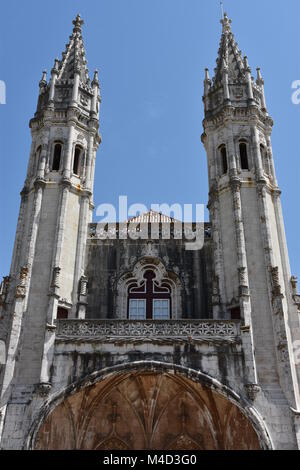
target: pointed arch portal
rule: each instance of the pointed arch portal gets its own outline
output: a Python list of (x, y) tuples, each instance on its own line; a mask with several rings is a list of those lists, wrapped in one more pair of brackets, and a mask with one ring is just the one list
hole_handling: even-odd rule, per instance
[(40, 427), (33, 448), (43, 450), (54, 449), (111, 450), (136, 450), (140, 449), (161, 450), (208, 450), (261, 449), (260, 440), (253, 424), (237, 405), (210, 387), (194, 381), (181, 374), (149, 370), (138, 370), (112, 375), (65, 398), (46, 418)]

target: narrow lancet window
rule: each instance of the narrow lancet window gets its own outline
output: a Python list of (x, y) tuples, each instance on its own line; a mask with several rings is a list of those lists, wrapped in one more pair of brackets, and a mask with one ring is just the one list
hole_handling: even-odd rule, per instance
[(58, 143), (56, 143), (54, 147), (53, 161), (52, 168), (53, 171), (59, 171), (61, 162), (62, 146), (62, 144)]
[(227, 153), (225, 145), (222, 145), (219, 149), (221, 157), (221, 160), (222, 174), (226, 174), (228, 170)]
[(80, 159), (82, 151), (82, 150), (80, 146), (76, 146), (75, 149), (74, 155), (73, 168), (73, 173), (77, 175), (79, 175), (80, 169)]
[(241, 142), (239, 145), (240, 156), (241, 168), (243, 170), (249, 170), (248, 158), (247, 145), (245, 142)]

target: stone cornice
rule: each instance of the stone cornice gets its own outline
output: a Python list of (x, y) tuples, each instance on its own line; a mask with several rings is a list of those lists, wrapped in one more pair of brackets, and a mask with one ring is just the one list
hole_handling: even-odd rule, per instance
[(258, 124), (260, 121), (265, 126), (273, 128), (273, 121), (271, 117), (267, 114), (261, 111), (256, 105), (245, 108), (244, 106), (240, 108), (231, 106), (223, 106), (219, 111), (207, 113), (203, 121), (203, 125), (204, 129), (212, 127), (217, 127), (221, 124), (229, 120), (240, 122), (241, 118), (246, 119), (249, 125), (249, 118), (253, 120), (253, 124)]

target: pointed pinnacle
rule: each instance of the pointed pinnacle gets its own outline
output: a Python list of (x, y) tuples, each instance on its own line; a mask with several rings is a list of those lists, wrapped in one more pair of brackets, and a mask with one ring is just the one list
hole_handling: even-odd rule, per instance
[(58, 72), (59, 66), (59, 59), (56, 57), (55, 59), (53, 68), (51, 72), (53, 73), (54, 72)]
[(99, 85), (98, 70), (96, 69), (95, 68), (94, 75), (92, 83), (92, 86), (98, 86), (99, 88)]
[(259, 68), (257, 68), (257, 84), (259, 85), (263, 85), (264, 83), (264, 81), (261, 74), (261, 69)]
[(205, 79), (206, 81), (210, 81), (209, 70), (207, 67), (205, 70)]
[(43, 71), (42, 77), (39, 83), (40, 88), (46, 85), (47, 85), (47, 72), (48, 71), (44, 70)]
[(244, 56), (244, 66), (246, 71), (251, 72), (250, 65), (249, 67), (248, 57), (246, 56)]

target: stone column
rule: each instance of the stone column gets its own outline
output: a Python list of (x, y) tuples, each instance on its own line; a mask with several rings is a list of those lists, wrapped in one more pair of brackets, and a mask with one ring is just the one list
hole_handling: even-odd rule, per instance
[(73, 86), (72, 95), (71, 106), (73, 107), (77, 107), (78, 105), (79, 86), (80, 80), (80, 66), (79, 64), (75, 64), (74, 78), (74, 82)]
[[(81, 301), (86, 303), (86, 298), (80, 300), (81, 295), (86, 297), (86, 293), (82, 294), (83, 287), (84, 281), (84, 267), (86, 247), (86, 243), (88, 227), (89, 211), (90, 194), (85, 191), (83, 192), (86, 193), (81, 195), (80, 208), (79, 222), (78, 233), (76, 256), (76, 260), (74, 277), (73, 290), (73, 317), (77, 314), (79, 318), (84, 318), (85, 312), (85, 308), (81, 308), (78, 303), (79, 309), (76, 313), (77, 300)], [(86, 292), (86, 285), (85, 290)]]
[(58, 70), (58, 66), (59, 62), (57, 58), (56, 57), (54, 66), (51, 72), (51, 78), (49, 96), (49, 107), (53, 108), (54, 106), (54, 105), (55, 85), (59, 74)]
[(42, 146), (40, 159), (38, 167), (37, 176), (38, 179), (42, 179), (43, 180), (45, 176), (45, 171), (47, 155), (48, 150), (49, 146), (49, 129), (46, 129), (48, 130), (44, 132), (42, 136)]
[(253, 139), (254, 160), (255, 164), (257, 179), (260, 180), (260, 179), (264, 180), (263, 172), (264, 174), (260, 147), (259, 133), (257, 128), (255, 124), (250, 131), (252, 131)]
[(69, 133), (67, 141), (67, 146), (65, 154), (64, 169), (63, 177), (67, 180), (70, 180), (71, 174), (71, 165), (73, 148), (74, 138), (74, 125), (72, 121), (73, 115), (69, 123)]
[(60, 205), (58, 213), (59, 213), (58, 223), (56, 233), (53, 256), (53, 269), (52, 282), (50, 287), (46, 329), (45, 334), (42, 362), (41, 368), (40, 383), (42, 387), (44, 383), (47, 390), (48, 389), (50, 378), (50, 372), (53, 360), (54, 352), (55, 332), (56, 326), (55, 328), (54, 320), (56, 319), (59, 296), (59, 281), (61, 258), (64, 236), (65, 223), (68, 199), (70, 187), (70, 182), (63, 180), (62, 184)]

